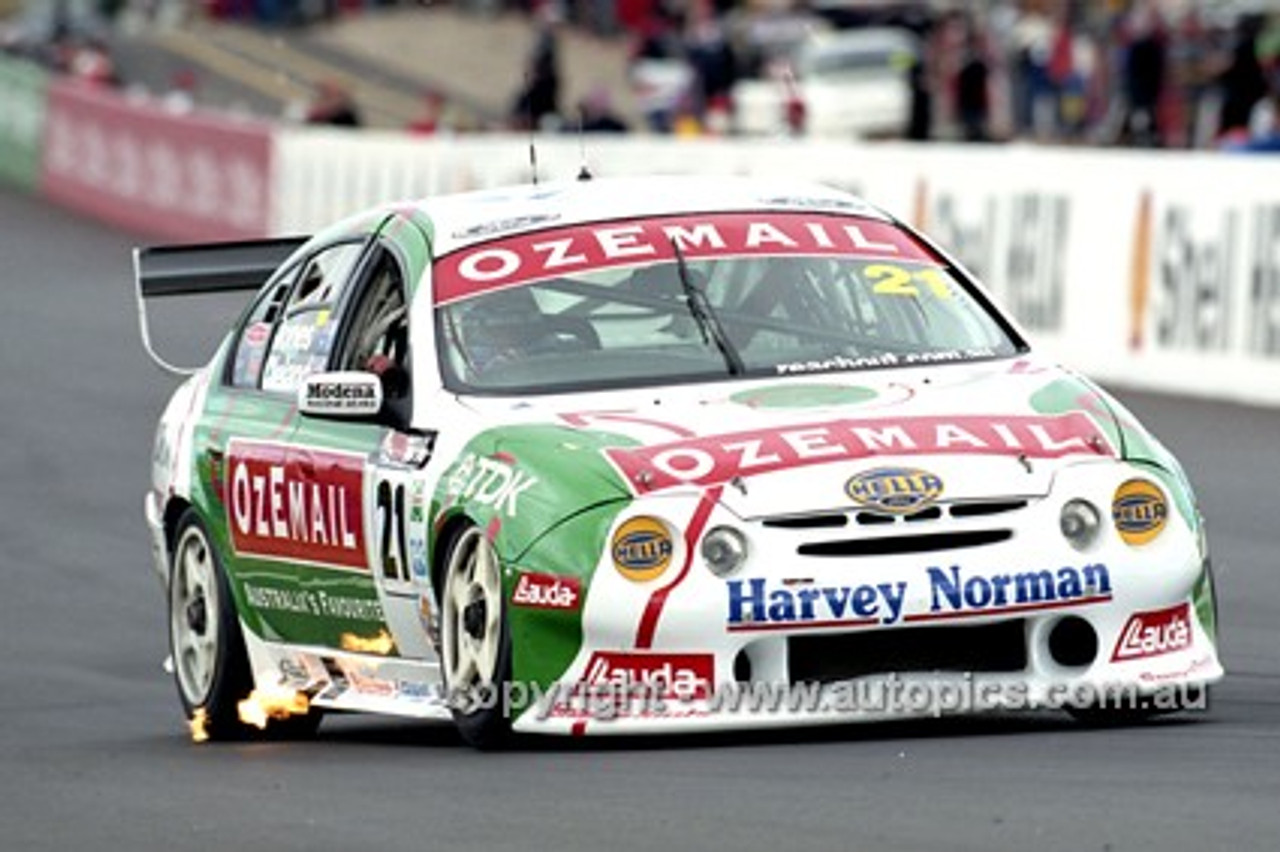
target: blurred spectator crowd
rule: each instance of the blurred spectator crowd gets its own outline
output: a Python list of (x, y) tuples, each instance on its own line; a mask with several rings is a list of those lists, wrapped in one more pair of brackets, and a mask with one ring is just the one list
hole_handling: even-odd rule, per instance
[(565, 112), (555, 96), (554, 23), (563, 19), (606, 36), (622, 33), (630, 45), (632, 95), (640, 101), (648, 131), (690, 135), (748, 133), (1000, 141), (1020, 139), (1051, 143), (1183, 148), (1280, 149), (1280, 8), (1280, 3), (1195, 0), (979, 0), (969, 2), (870, 0), (758, 0), (581, 0), (571, 7), (552, 1), (526, 10), (542, 20), (541, 36), (512, 116), (514, 124), (576, 128), (572, 109)]
[[(455, 0), (455, 5), (477, 14), (528, 14), (535, 34), (520, 79), (512, 81), (509, 111), (487, 126), (544, 130), (669, 133), (680, 135), (778, 135), (990, 142), (1024, 140), (1048, 143), (1243, 150), (1280, 150), (1280, 12), (1265, 0), (679, 0)], [(159, 16), (176, 0), (50, 0), (3, 31), (2, 45), (61, 71), (105, 84), (118, 83), (102, 28), (124, 11)], [(574, 103), (565, 103), (561, 41), (567, 26), (586, 31), (627, 51), (630, 90), (620, 93), (598, 86)], [(397, 0), (204, 0), (182, 4), (212, 16), (256, 20), (268, 25), (301, 25), (374, 7), (397, 5)], [(359, 126), (359, 117), (341, 92), (322, 85), (303, 120)], [(447, 92), (427, 91), (424, 118), (407, 129), (435, 133)], [(614, 108), (620, 97), (635, 105), (639, 120), (627, 121)]]

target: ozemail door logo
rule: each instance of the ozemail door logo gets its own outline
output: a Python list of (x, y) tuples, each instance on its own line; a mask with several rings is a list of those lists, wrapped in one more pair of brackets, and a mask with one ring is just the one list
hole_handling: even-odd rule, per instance
[(1186, 649), (1192, 644), (1192, 633), (1189, 605), (1185, 602), (1159, 611), (1139, 612), (1130, 617), (1120, 635), (1112, 656), (1112, 662), (1116, 662), (1153, 657)]
[[(728, 581), (728, 629), (732, 631), (762, 631), (799, 628), (860, 627), (940, 620), (1091, 604), (1111, 600), (1112, 590), (1108, 568), (1100, 562), (1077, 567), (1067, 565), (1058, 569), (1003, 573), (968, 572), (959, 566), (926, 568), (924, 595), (918, 595), (916, 584), (906, 580), (878, 583), (794, 587), (761, 578)], [(906, 612), (907, 601), (926, 600), (929, 607), (922, 611)]]
[(238, 554), (362, 570), (368, 570), (362, 521), (364, 460), (361, 456), (287, 445), (233, 440), (229, 443), (225, 467), (228, 523), (234, 549)]
[(943, 481), (936, 475), (919, 469), (891, 467), (863, 471), (846, 482), (845, 490), (849, 497), (860, 505), (897, 514), (903, 514), (921, 511), (936, 501), (943, 491)]
[[(638, 494), (686, 485), (706, 487), (736, 478), (813, 465), (880, 456), (959, 455), (1018, 455), (1036, 458), (1056, 458), (1073, 455), (1102, 456), (1113, 454), (1109, 444), (1091, 418), (1081, 411), (1057, 415), (960, 416), (921, 416), (886, 419), (848, 419), (697, 437), (647, 446), (605, 449), (605, 454)], [(919, 478), (914, 484), (925, 493), (942, 483)], [(867, 482), (867, 494), (873, 486)]]

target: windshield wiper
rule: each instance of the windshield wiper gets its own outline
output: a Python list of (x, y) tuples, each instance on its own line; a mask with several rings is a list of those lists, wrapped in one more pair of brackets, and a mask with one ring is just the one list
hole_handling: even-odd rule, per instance
[(724, 358), (729, 374), (735, 376), (745, 374), (745, 366), (740, 355), (729, 340), (727, 335), (705, 293), (697, 288), (693, 283), (681, 249), (677, 240), (672, 237), (671, 242), (674, 252), (679, 280), (690, 313), (699, 327), (704, 343), (713, 342)]

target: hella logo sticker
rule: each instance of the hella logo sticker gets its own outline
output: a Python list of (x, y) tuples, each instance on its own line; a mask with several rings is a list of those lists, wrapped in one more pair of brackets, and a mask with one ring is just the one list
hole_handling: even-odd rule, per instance
[(637, 582), (644, 582), (655, 579), (663, 574), (671, 563), (674, 547), (672, 539), (665, 524), (656, 518), (640, 515), (627, 521), (616, 530), (612, 540), (611, 553), (616, 569), (627, 579)]
[(846, 494), (855, 502), (865, 507), (897, 514), (904, 514), (922, 510), (936, 501), (943, 493), (943, 481), (936, 475), (919, 469), (898, 467), (884, 467), (868, 470), (856, 475), (847, 481), (845, 487)]
[(1132, 479), (1120, 484), (1113, 499), (1112, 510), (1113, 523), (1120, 537), (1130, 545), (1141, 545), (1152, 541), (1163, 529), (1167, 521), (1168, 507), (1163, 492), (1155, 484), (1143, 479)]

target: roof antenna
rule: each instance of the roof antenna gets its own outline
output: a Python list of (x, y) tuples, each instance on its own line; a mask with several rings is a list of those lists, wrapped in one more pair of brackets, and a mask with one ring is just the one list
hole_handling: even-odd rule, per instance
[(532, 89), (532, 69), (526, 69), (524, 76), (523, 106), (525, 111), (525, 119), (529, 132), (529, 153), (532, 184), (537, 187), (538, 183), (537, 157), (536, 150), (536, 119), (533, 108)]
[(577, 181), (591, 181), (593, 177), (588, 165), (585, 141), (585, 110), (580, 107), (578, 118), (578, 131), (580, 147), (580, 156), (581, 160), (580, 169), (577, 175)]

